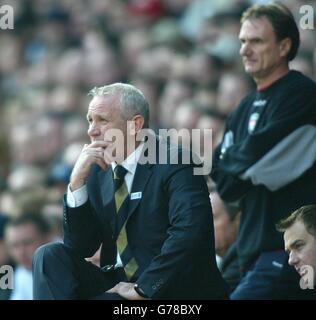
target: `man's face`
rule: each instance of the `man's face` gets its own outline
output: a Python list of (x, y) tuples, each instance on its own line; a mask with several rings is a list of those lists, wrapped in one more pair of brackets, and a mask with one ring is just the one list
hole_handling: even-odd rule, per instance
[(122, 116), (120, 110), (118, 106), (118, 95), (110, 95), (108, 96), (95, 96), (91, 102), (90, 101), (87, 117), (89, 124), (88, 134), (92, 142), (97, 141), (103, 141), (106, 132), (110, 129), (117, 129), (122, 130), (125, 138), (126, 130), (126, 120)]
[(224, 203), (216, 193), (211, 193), (210, 197), (212, 205), (213, 213), (214, 226), (215, 240), (215, 250), (217, 255), (224, 257), (224, 256), (229, 248), (233, 243), (236, 239), (238, 230), (238, 225), (237, 220), (231, 220), (224, 206)]
[(259, 17), (261, 18), (247, 20), (242, 24), (239, 36), (241, 43), (240, 54), (242, 58), (245, 70), (249, 74), (256, 79), (264, 78), (270, 75), (281, 63), (285, 61), (287, 52), (284, 51), (284, 41), (277, 41), (272, 25), (266, 17)]
[(290, 227), (285, 231), (284, 235), (285, 249), (289, 254), (289, 264), (294, 266), (297, 271), (301, 277), (305, 275), (308, 269), (303, 265), (308, 265), (313, 267), (315, 275), (316, 267), (316, 239), (314, 236), (307, 232), (306, 228), (303, 222), (298, 220)]
[(36, 227), (31, 223), (27, 223), (22, 225), (16, 226), (9, 226), (6, 231), (5, 235), (5, 239), (8, 250), (15, 262), (25, 267), (26, 269), (31, 270), (32, 268), (32, 261), (33, 255), (37, 248), (45, 242), (45, 239), (41, 236)]

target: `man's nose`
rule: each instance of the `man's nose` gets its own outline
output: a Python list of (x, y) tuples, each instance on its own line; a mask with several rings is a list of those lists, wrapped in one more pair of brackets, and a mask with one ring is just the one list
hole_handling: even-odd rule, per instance
[(298, 258), (296, 254), (292, 252), (290, 252), (288, 261), (289, 265), (295, 266), (298, 262)]
[(91, 125), (88, 130), (88, 132), (87, 132), (90, 137), (96, 137), (100, 135), (101, 133), (100, 129), (98, 127)]
[(241, 56), (245, 56), (249, 55), (250, 51), (250, 48), (248, 44), (247, 43), (243, 43), (241, 46), (240, 50), (239, 52)]

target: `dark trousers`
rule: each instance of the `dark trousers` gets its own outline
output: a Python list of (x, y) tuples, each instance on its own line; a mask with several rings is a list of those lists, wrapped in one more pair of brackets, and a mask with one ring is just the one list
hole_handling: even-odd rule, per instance
[(288, 265), (288, 254), (284, 251), (263, 252), (243, 276), (237, 287), (230, 296), (230, 299), (235, 300), (245, 300), (252, 299), (250, 300), (283, 299), (301, 299), (302, 291), (299, 286), (300, 277), (293, 267)]
[(115, 293), (106, 293), (106, 291), (113, 287), (120, 281), (125, 281), (124, 274), (120, 269), (108, 272), (104, 272), (98, 267), (80, 257), (71, 249), (62, 243), (57, 242), (41, 246), (36, 252), (33, 258), (33, 296), (34, 300), (59, 300), (82, 299), (105, 300), (126, 300)]

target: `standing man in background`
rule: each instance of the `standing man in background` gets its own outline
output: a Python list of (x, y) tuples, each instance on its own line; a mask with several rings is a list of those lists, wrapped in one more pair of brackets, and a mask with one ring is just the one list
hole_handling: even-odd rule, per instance
[(299, 72), (289, 69), (289, 62), (295, 58), (300, 42), (299, 31), (292, 14), (284, 5), (276, 3), (265, 5), (256, 5), (245, 11), (242, 17), (240, 35), (241, 47), (240, 52), (245, 70), (256, 82), (257, 90), (244, 98), (237, 109), (228, 119), (223, 140), (215, 151), (211, 176), (216, 184), (217, 190), (224, 201), (239, 204), (241, 211), (240, 227), (237, 239), (237, 249), (242, 278), (238, 286), (231, 295), (231, 299), (281, 299), (298, 297), (300, 290), (298, 277), (294, 270), (287, 265), (287, 253), (283, 250), (283, 241), (281, 235), (275, 229), (276, 222), (287, 216), (294, 210), (304, 205), (314, 203), (316, 198), (315, 182), (316, 178), (316, 83)]

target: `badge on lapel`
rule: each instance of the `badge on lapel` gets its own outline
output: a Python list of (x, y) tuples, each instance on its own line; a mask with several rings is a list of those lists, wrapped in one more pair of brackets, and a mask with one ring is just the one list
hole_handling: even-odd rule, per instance
[(141, 199), (142, 197), (142, 192), (133, 192), (132, 194), (131, 192), (130, 199), (132, 200)]

